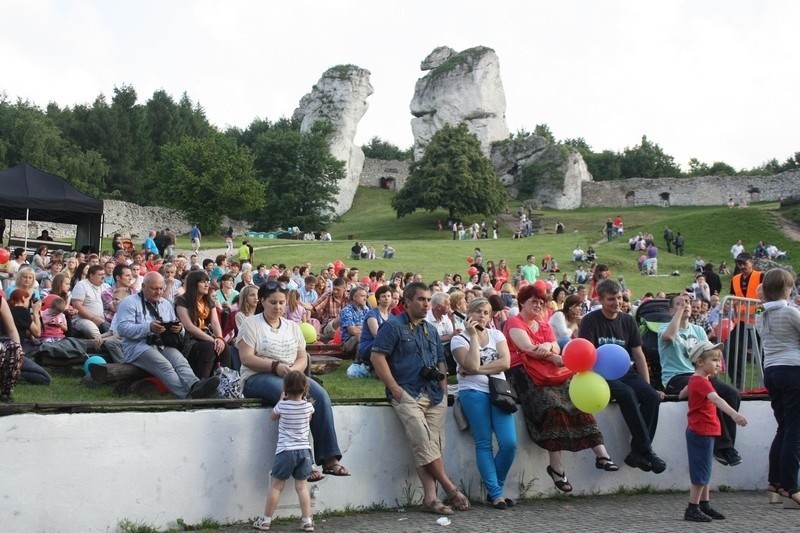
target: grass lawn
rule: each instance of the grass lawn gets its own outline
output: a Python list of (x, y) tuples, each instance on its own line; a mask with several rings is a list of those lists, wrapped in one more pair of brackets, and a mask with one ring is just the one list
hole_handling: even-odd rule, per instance
[[(392, 193), (381, 189), (359, 188), (352, 209), (330, 227), (334, 241), (329, 243), (297, 241), (250, 239), (256, 249), (256, 262), (298, 265), (310, 260), (313, 272), (337, 259), (358, 266), (363, 276), (372, 270), (421, 272), (426, 281), (440, 280), (445, 272), (466, 274), (468, 256), (472, 256), (476, 246), (481, 248), (485, 261), (505, 258), (511, 268), (524, 262), (529, 253), (540, 258), (549, 253), (558, 259), (563, 271), (571, 275), (578, 266), (569, 259), (576, 244), (595, 247), (600, 261), (610, 265), (614, 277), (622, 276), (636, 299), (647, 291), (673, 292), (681, 290), (693, 282), (692, 263), (697, 255), (716, 265), (723, 259), (733, 268), (730, 247), (738, 239), (742, 239), (747, 250), (752, 251), (758, 240), (775, 243), (780, 249), (787, 250), (796, 272), (800, 266), (800, 244), (784, 236), (780, 230), (777, 203), (756, 204), (747, 209), (730, 210), (725, 207), (643, 207), (612, 209), (589, 208), (570, 211), (543, 210), (543, 226), (547, 231), (527, 239), (513, 240), (511, 229), (503, 227), (499, 240), (453, 241), (451, 231), (437, 231), (437, 220), (447, 221), (447, 211), (421, 212), (397, 219), (390, 205)], [(666, 225), (676, 232), (680, 231), (686, 239), (685, 256), (678, 257), (661, 250), (659, 256), (659, 277), (644, 277), (637, 272), (637, 254), (630, 251), (626, 236), (640, 232), (652, 232), (658, 245), (664, 244), (661, 236)], [(15, 390), (15, 401), (20, 402), (87, 401), (115, 398), (110, 387), (91, 389), (80, 385), (80, 378), (56, 375), (51, 387), (38, 387), (21, 384)], [(321, 377), (333, 398), (383, 398), (383, 386), (375, 379), (350, 380), (345, 373), (348, 361), (337, 372)], [(349, 261), (349, 250), (353, 243), (347, 236), (374, 245), (378, 251), (386, 241), (397, 249), (396, 260)], [(626, 238), (607, 243), (603, 231), (605, 219), (618, 214), (624, 218)], [(202, 250), (225, 248), (224, 239), (203, 237)], [(191, 249), (188, 236), (178, 238), (178, 249)], [(566, 234), (556, 235), (552, 230), (560, 220), (567, 228)], [(723, 292), (727, 294), (729, 276), (722, 276)], [(241, 243), (242, 236), (236, 236), (235, 248)], [(465, 217), (467, 223), (483, 217)], [(679, 276), (668, 276), (677, 269)]]

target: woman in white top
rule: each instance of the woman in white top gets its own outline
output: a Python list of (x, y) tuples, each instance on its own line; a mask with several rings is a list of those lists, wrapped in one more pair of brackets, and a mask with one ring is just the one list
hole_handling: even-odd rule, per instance
[(577, 335), (582, 315), (581, 310), (582, 298), (575, 294), (567, 297), (564, 301), (563, 308), (557, 311), (550, 317), (549, 322), (550, 326), (554, 333), (560, 348), (563, 350), (564, 346), (573, 338)]
[[(241, 377), (244, 382), (243, 393), (246, 398), (259, 398), (273, 406), (283, 397), (283, 377), (291, 370), (305, 372), (309, 361), (306, 351), (306, 342), (298, 324), (283, 318), (287, 300), (287, 290), (279, 282), (271, 281), (258, 288), (258, 298), (263, 307), (264, 311), (245, 320), (241, 327), (237, 344), (241, 361)], [(323, 466), (323, 473), (336, 476), (350, 476), (347, 469), (339, 463), (341, 456), (335, 429), (330, 397), (317, 382), (310, 380), (309, 396), (314, 400), (315, 414), (311, 422), (315, 459), (317, 464)], [(323, 476), (313, 471), (309, 481), (319, 481)]]
[(800, 487), (798, 483), (798, 469), (800, 465), (800, 391), (800, 310), (788, 303), (795, 280), (789, 272), (775, 268), (764, 273), (761, 287), (764, 312), (756, 315), (756, 327), (761, 337), (765, 371), (765, 385), (769, 393), (777, 425), (777, 431), (772, 443), (769, 454), (768, 486), (767, 491), (784, 497), (784, 506), (788, 508), (800, 507)]
[[(504, 379), (504, 372), (510, 366), (510, 356), (506, 340), (501, 331), (489, 327), (492, 320), (492, 308), (487, 298), (476, 298), (470, 302), (467, 310), (466, 329), (451, 340), (451, 349), (457, 364), (459, 399), (475, 442), (477, 465), (487, 491), (487, 499), (496, 509), (504, 509), (515, 502), (503, 497), (503, 486), (516, 453), (516, 432), (513, 414), (506, 412), (491, 404), (489, 390), (489, 375)], [(492, 439), (493, 432), (498, 444), (498, 452), (494, 455)]]

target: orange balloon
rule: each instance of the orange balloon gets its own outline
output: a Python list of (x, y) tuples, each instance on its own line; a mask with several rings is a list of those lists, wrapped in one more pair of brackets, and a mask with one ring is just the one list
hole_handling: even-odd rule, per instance
[(470, 256), (466, 257), (467, 263), (472, 264), (474, 262), (474, 258)]

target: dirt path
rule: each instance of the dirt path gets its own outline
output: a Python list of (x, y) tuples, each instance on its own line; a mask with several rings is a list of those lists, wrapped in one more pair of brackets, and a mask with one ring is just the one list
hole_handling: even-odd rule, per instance
[(776, 212), (774, 215), (777, 222), (779, 223), (781, 231), (785, 236), (795, 241), (800, 242), (800, 225), (785, 218)]

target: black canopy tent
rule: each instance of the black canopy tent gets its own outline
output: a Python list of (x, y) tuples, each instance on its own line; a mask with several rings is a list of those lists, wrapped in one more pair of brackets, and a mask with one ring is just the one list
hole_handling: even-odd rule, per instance
[(29, 239), (27, 221), (32, 220), (73, 224), (77, 226), (75, 248), (80, 249), (86, 245), (99, 251), (101, 245), (104, 204), (102, 200), (93, 198), (78, 191), (62, 177), (41, 170), (23, 162), (14, 167), (0, 171), (0, 218), (26, 221), (25, 240)]

